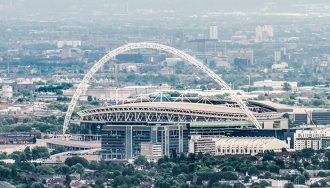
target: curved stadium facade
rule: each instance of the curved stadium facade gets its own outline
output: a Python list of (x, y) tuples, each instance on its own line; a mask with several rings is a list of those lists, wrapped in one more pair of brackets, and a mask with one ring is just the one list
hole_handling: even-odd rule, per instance
[[(260, 134), (255, 128), (253, 124), (249, 122), (245, 113), (234, 103), (230, 101), (214, 101), (206, 103), (186, 102), (148, 102), (130, 103), (84, 110), (79, 112), (81, 126), (85, 133), (102, 135), (102, 148), (101, 157), (106, 160), (129, 160), (141, 154), (141, 144), (146, 143), (155, 144), (161, 146), (163, 155), (170, 155), (174, 150), (178, 153), (187, 153), (189, 146), (189, 139), (191, 135), (197, 135), (212, 136), (216, 135), (239, 136), (247, 136)], [(271, 134), (259, 136), (274, 136), (273, 130), (285, 126), (286, 122), (282, 117), (283, 114), (261, 105), (255, 104), (248, 104), (250, 109), (264, 128), (268, 128), (269, 132), (264, 132), (261, 134)], [(276, 133), (278, 138), (281, 134)]]

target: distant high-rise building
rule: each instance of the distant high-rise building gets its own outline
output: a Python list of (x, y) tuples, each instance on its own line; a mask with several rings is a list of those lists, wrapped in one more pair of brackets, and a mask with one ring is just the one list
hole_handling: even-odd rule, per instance
[(233, 60), (237, 58), (243, 59), (246, 59), (250, 62), (248, 63), (254, 64), (254, 50), (252, 49), (246, 48), (248, 49), (229, 50), (227, 54), (231, 61), (235, 61)]
[(256, 37), (255, 41), (258, 42), (264, 42), (271, 41), (273, 39), (274, 35), (274, 30), (273, 26), (269, 25), (265, 25), (263, 26), (257, 26), (256, 29)]
[(210, 26), (210, 39), (218, 39), (218, 27), (216, 26)]
[(282, 55), (281, 51), (277, 50), (275, 50), (274, 53), (274, 62), (280, 62), (281, 60)]

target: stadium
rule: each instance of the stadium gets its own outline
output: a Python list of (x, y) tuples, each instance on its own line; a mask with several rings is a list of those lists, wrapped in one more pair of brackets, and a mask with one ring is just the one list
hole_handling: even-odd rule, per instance
[[(160, 44), (147, 42), (140, 43), (130, 43), (117, 48), (111, 51), (99, 60), (87, 73), (78, 86), (74, 94), (68, 107), (63, 126), (63, 136), (67, 137), (70, 126), (71, 117), (80, 96), (86, 92), (89, 82), (99, 69), (108, 61), (115, 58), (119, 54), (132, 50), (147, 49), (162, 51), (177, 57), (201, 70), (229, 94), (231, 101), (221, 100), (205, 100), (201, 99), (175, 100), (164, 101), (160, 96), (160, 100), (132, 102), (97, 108), (89, 109), (78, 112), (81, 134), (86, 135), (101, 135), (101, 158), (105, 160), (128, 160), (133, 159), (138, 156), (153, 153), (158, 156), (166, 155), (170, 155), (174, 152), (179, 153), (187, 153), (189, 149), (189, 140), (191, 136), (196, 135), (208, 136), (259, 137), (273, 137), (284, 140), (289, 136), (287, 119), (282, 118), (284, 110), (280, 107), (253, 101), (244, 102), (221, 77), (191, 55), (172, 47)], [(54, 146), (58, 144), (49, 143)], [(77, 147), (78, 150), (82, 148)]]
[(281, 117), (284, 114), (257, 102), (248, 103), (248, 108), (251, 110), (262, 126), (262, 129), (256, 129), (255, 125), (249, 121), (247, 116), (233, 101), (217, 100), (209, 100), (201, 103), (197, 101), (193, 102), (181, 101), (171, 102), (167, 101), (141, 102), (129, 103), (103, 107), (88, 109), (78, 112), (81, 129), (84, 134), (97, 134), (101, 135), (102, 158), (106, 160), (129, 160), (141, 154), (141, 143), (156, 143), (161, 145), (163, 155), (170, 155), (174, 150), (178, 153), (188, 153), (189, 138), (193, 135), (214, 136), (275, 136), (281, 139), (285, 139), (284, 130), (287, 129), (287, 121)]

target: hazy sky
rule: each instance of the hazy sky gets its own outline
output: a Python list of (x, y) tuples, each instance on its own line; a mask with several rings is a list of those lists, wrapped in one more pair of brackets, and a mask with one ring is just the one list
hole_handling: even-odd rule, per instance
[(89, 15), (98, 11), (102, 11), (108, 13), (114, 13), (123, 11), (128, 9), (130, 11), (141, 9), (168, 10), (173, 10), (177, 13), (192, 14), (196, 14), (201, 12), (216, 11), (226, 12), (233, 11), (253, 11), (286, 12), (302, 12), (306, 9), (301, 7), (303, 5), (313, 11), (317, 7), (330, 7), (330, 0), (0, 0), (0, 16), (15, 17), (23, 17), (31, 15), (38, 15), (42, 18), (55, 15), (64, 17), (75, 14), (76, 17)]
[(0, 3), (6, 3), (11, 2), (20, 6), (24, 6), (26, 9), (35, 10), (53, 10), (66, 9), (73, 6), (77, 7), (81, 7), (102, 8), (106, 4), (122, 4), (127, 2), (131, 8), (147, 9), (151, 8), (158, 9), (164, 9), (191, 10), (199, 10), (197, 9), (205, 10), (209, 9), (218, 10), (258, 10), (258, 7), (262, 6), (265, 4), (274, 4), (273, 6), (281, 8), (285, 8), (290, 7), (293, 5), (304, 3), (311, 4), (316, 4), (320, 3), (330, 5), (330, 0), (1, 0)]

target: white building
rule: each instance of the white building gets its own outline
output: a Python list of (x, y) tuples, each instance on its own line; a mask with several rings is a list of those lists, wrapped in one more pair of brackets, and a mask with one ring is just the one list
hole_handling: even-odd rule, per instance
[(2, 85), (2, 97), (6, 99), (9, 99), (13, 97), (13, 90), (12, 86), (8, 85), (4, 85), (3, 87)]
[(70, 40), (68, 41), (57, 41), (57, 46), (58, 48), (62, 48), (66, 46), (71, 47), (77, 47), (81, 46), (81, 41), (79, 40)]
[(288, 68), (288, 63), (284, 62), (280, 62), (282, 63), (277, 63), (272, 65), (272, 69), (275, 70), (285, 69)]
[(318, 129), (302, 130), (297, 130), (294, 134), (294, 149), (297, 150), (301, 150), (307, 148), (311, 148), (315, 150), (320, 150), (320, 149), (329, 147), (330, 143), (330, 129), (328, 128), (322, 128)]
[(264, 42), (271, 41), (273, 39), (274, 35), (274, 30), (273, 26), (269, 25), (265, 25), (263, 26), (257, 26), (256, 29), (256, 37), (255, 41), (258, 42)]
[(214, 62), (216, 67), (221, 67), (225, 69), (227, 69), (231, 67), (231, 65), (229, 61), (229, 58), (226, 56), (217, 56), (219, 57), (214, 57)]
[[(91, 96), (96, 99), (101, 100), (125, 100), (132, 97), (133, 98), (139, 96), (145, 96), (151, 94), (160, 90), (167, 90), (171, 89), (170, 86), (163, 84), (165, 85), (159, 86), (129, 86), (121, 88), (90, 88), (86, 91), (85, 96)], [(73, 88), (66, 90), (63, 91), (63, 95), (69, 97), (73, 96), (75, 90), (76, 89)]]
[(178, 62), (182, 62), (184, 61), (180, 58), (176, 58), (172, 57), (173, 58), (167, 58), (165, 59), (166, 65), (171, 67), (175, 66)]
[(281, 152), (282, 148), (289, 149), (289, 145), (285, 142), (273, 137), (203, 137), (195, 137), (190, 140), (189, 151), (194, 153), (198, 152), (209, 153), (216, 155), (256, 155), (260, 153), (263, 153), (268, 150), (272, 150), (276, 152)]
[(298, 83), (296, 82), (277, 81), (269, 80), (263, 80), (265, 81), (260, 81), (254, 82), (254, 87), (270, 87), (274, 89), (283, 89), (284, 84), (287, 83), (291, 86), (292, 90), (296, 91), (297, 89), (298, 91)]
[(210, 26), (210, 39), (218, 39), (218, 27), (216, 26)]
[(160, 143), (141, 143), (141, 155), (145, 156), (148, 159), (157, 159), (162, 157), (163, 155), (162, 148), (162, 144)]
[(200, 152), (205, 153), (209, 153), (213, 155), (215, 155), (215, 142), (214, 138), (207, 137), (203, 137), (200, 135), (192, 135), (190, 140), (189, 143), (189, 153), (198, 153)]
[(268, 150), (272, 150), (276, 152), (281, 152), (282, 148), (284, 148), (289, 149), (289, 145), (285, 142), (273, 137), (228, 137), (226, 138), (221, 138), (216, 141), (216, 155), (226, 155), (239, 154), (256, 155), (259, 153), (263, 153)]

